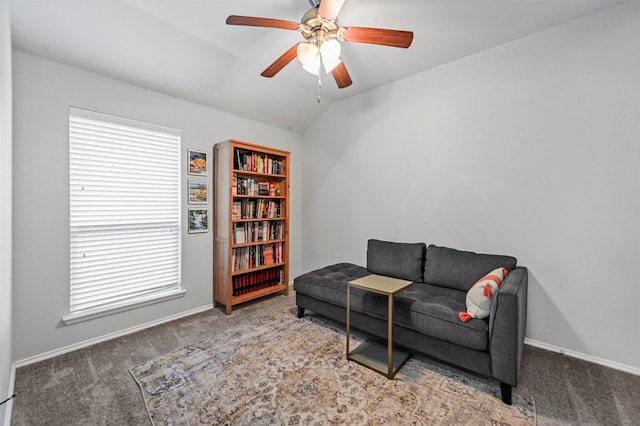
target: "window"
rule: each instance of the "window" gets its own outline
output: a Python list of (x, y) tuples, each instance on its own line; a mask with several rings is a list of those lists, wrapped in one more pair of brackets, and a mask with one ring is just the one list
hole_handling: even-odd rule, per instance
[(180, 256), (180, 131), (80, 109), (71, 108), (69, 122), (70, 220), (70, 314), (62, 319), (68, 324), (183, 295), (185, 291), (180, 288), (181, 267)]

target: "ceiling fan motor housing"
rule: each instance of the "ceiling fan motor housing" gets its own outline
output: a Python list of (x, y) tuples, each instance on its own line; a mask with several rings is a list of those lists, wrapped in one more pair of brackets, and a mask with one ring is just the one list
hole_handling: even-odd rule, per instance
[(302, 26), (301, 27), (301, 33), (306, 40), (311, 42), (319, 40), (324, 41), (332, 39), (340, 39), (338, 34), (340, 29), (337, 23), (337, 20), (326, 20), (319, 16), (317, 7), (306, 12), (301, 19)]

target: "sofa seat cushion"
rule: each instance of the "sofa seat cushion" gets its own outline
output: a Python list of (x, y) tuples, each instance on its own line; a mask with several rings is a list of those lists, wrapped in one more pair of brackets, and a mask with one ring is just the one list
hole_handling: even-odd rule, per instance
[[(466, 309), (466, 292), (422, 283), (416, 283), (395, 296), (394, 307), (394, 323), (409, 329), (465, 347), (476, 350), (485, 351), (488, 347), (488, 321), (481, 319), (473, 319), (466, 323), (460, 321), (458, 315), (460, 311)], [(363, 295), (363, 313), (378, 318), (387, 320), (387, 296), (369, 292)]]
[[(371, 274), (368, 270), (361, 266), (349, 263), (340, 263), (331, 265), (304, 274), (294, 278), (294, 289), (295, 291), (321, 301), (328, 302), (341, 307), (346, 307), (346, 301), (347, 283), (356, 279)], [(356, 311), (362, 312), (362, 297), (365, 291), (354, 288), (351, 292), (351, 308)]]
[(515, 257), (503, 255), (483, 254), (467, 251), (462, 251), (451, 248), (429, 245), (427, 248), (424, 275), (424, 283), (460, 290), (466, 292), (482, 277), (496, 268), (503, 267), (510, 271), (516, 267), (517, 261)]

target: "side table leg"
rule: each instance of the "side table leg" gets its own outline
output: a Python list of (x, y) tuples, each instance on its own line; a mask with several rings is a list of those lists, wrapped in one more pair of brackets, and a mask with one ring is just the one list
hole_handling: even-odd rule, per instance
[(387, 377), (392, 379), (393, 375), (393, 312), (394, 298), (393, 294), (389, 294), (388, 299), (388, 353), (387, 357), (388, 363), (388, 372)]
[(349, 357), (349, 353), (350, 331), (350, 285), (347, 285), (347, 289), (346, 314), (346, 358), (348, 361)]

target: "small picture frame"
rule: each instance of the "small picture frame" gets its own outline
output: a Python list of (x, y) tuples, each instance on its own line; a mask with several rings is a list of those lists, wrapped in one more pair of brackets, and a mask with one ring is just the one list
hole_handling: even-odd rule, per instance
[(189, 208), (188, 221), (188, 233), (204, 233), (208, 232), (208, 209), (204, 208)]
[(188, 204), (207, 204), (208, 200), (208, 182), (203, 179), (188, 179)]
[(188, 174), (191, 175), (203, 176), (207, 176), (207, 152), (188, 149)]

